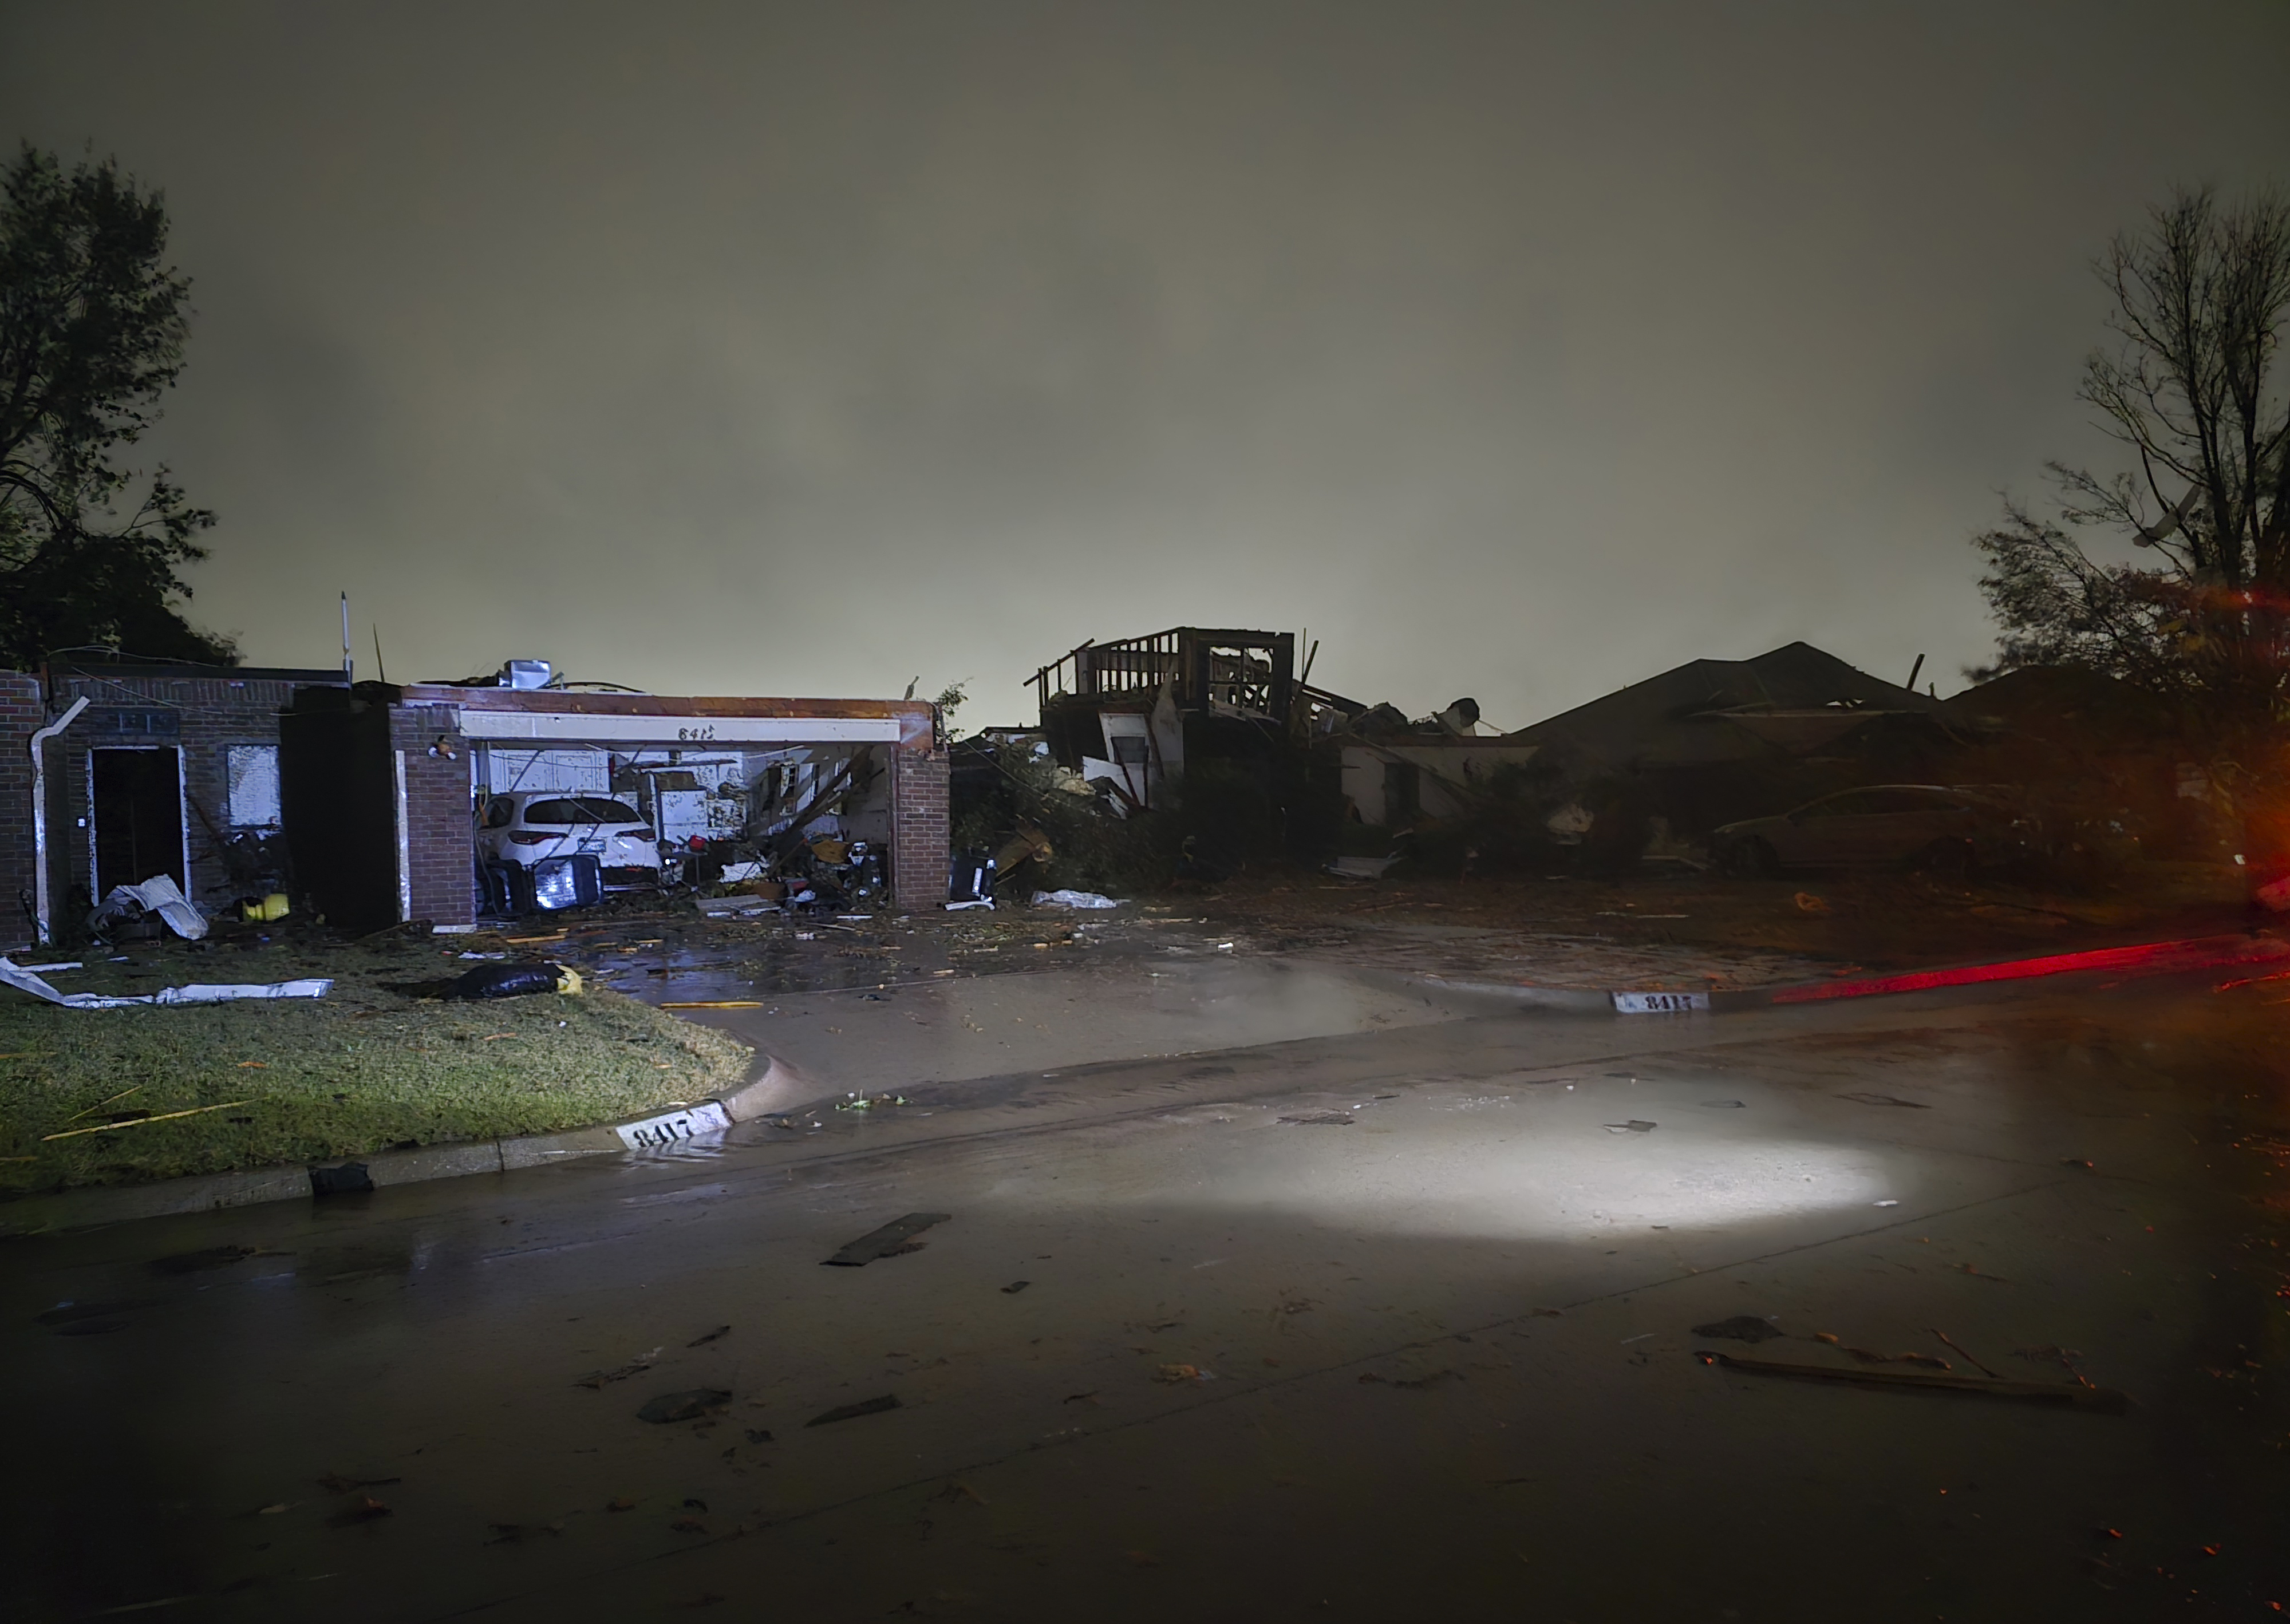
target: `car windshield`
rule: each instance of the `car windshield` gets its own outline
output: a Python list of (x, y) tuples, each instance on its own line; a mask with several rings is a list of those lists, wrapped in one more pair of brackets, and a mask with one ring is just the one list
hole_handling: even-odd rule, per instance
[(636, 811), (628, 805), (607, 798), (583, 796), (539, 800), (530, 803), (524, 810), (524, 821), (530, 826), (558, 826), (635, 824), (643, 821)]

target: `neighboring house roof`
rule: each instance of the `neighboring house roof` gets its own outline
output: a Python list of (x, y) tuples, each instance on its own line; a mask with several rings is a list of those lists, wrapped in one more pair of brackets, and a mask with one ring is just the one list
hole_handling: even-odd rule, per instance
[(1941, 719), (1949, 715), (1946, 703), (1877, 678), (1817, 648), (1799, 641), (1747, 660), (1694, 660), (1506, 736), (1507, 742), (1569, 748), (1614, 766), (1685, 765), (1815, 750), (1880, 717), (1909, 716)]

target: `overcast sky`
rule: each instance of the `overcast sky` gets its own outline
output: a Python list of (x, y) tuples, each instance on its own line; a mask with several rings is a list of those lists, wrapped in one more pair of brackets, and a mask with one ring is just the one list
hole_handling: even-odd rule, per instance
[(391, 678), (461, 676), (516, 655), (665, 692), (874, 696), (968, 682), (967, 724), (1031, 718), (1021, 681), (1069, 646), (1187, 623), (1305, 629), (1323, 642), (1315, 682), (1419, 714), (1471, 693), (1493, 724), (1517, 726), (1693, 656), (1742, 657), (1801, 637), (1897, 682), (1920, 651), (1945, 694), (1991, 644), (1967, 537), (1995, 516), (1999, 490), (2039, 495), (2044, 459), (2104, 454), (2070, 395), (2105, 308), (2088, 260), (2177, 181), (2243, 188), (2290, 169), (2290, 4), (1450, 4), (180, 5), (0, 2), (0, 132), (72, 155), (92, 148), (164, 191), (197, 312), (185, 377), (146, 446), (221, 516), (191, 612), (266, 665), (339, 661), (337, 591), (351, 593), (363, 676), (376, 622)]

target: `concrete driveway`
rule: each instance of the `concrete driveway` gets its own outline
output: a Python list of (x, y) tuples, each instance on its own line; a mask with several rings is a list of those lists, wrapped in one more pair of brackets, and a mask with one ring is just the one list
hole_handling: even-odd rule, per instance
[[(1395, 1004), (1301, 981), (1318, 1022), (1202, 1019), (1180, 1055), (1021, 1038), (1016, 1067), (945, 1059), (905, 1106), (740, 1128), (720, 1145), (18, 1243), (0, 1253), (0, 1353), (15, 1406), (5, 1524), (20, 1616), (296, 1620), (782, 1618), (1787, 1620), (2263, 1618), (2290, 1597), (2285, 1541), (2290, 1117), (2271, 1006), (2197, 983), (2070, 984), (1748, 1015), (1611, 1020)], [(2128, 1413), (1776, 1378), (1701, 1363), (1695, 1351), (1915, 1375), (1929, 1363), (1859, 1364), (1844, 1348), (2127, 1392)], [(838, 1248), (907, 1213), (944, 1213), (914, 1252), (829, 1268)], [(1189, 972), (1189, 996), (1285, 1006), (1246, 965)], [(864, 1065), (823, 1080), (863, 1088), (896, 1073), (895, 1002)], [(1692, 1331), (1746, 1315), (1786, 1334), (1754, 1344)], [(640, 1420), (653, 1400), (698, 1393), (691, 1420)], [(1109, 992), (1153, 1030), (1151, 982)], [(1052, 980), (994, 996), (1064, 998)], [(925, 1034), (903, 1076), (933, 1065)]]

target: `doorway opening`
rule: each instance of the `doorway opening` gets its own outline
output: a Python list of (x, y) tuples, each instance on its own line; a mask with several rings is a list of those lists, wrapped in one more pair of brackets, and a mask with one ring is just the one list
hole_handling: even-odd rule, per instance
[(181, 752), (174, 747), (95, 748), (90, 754), (93, 895), (100, 900), (116, 886), (137, 884), (163, 874), (172, 877), (188, 897)]

